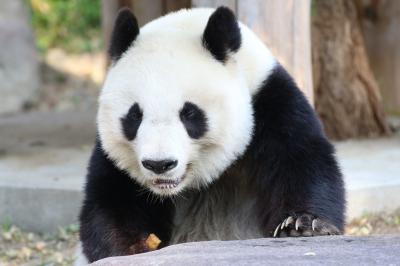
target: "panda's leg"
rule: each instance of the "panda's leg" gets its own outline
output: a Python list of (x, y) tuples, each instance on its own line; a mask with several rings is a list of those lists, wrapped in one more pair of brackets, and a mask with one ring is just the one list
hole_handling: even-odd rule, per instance
[(326, 138), (319, 122), (312, 108), (286, 71), (281, 66), (277, 66), (269, 76), (253, 99), (255, 126), (254, 136), (246, 154), (243, 158), (251, 177), (255, 179), (259, 216), (266, 235), (271, 236), (303, 236), (333, 234), (337, 234), (343, 231), (345, 203), (342, 177), (335, 158), (333, 147)]
[(150, 251), (145, 242), (149, 234), (155, 234), (162, 242), (160, 247), (166, 245), (169, 240), (171, 228), (172, 204), (167, 200), (160, 201), (153, 198), (136, 183), (127, 174), (115, 167), (112, 161), (108, 159), (101, 147), (101, 143), (97, 142), (90, 161), (89, 169), (85, 191), (85, 197), (80, 216), (80, 237), (83, 253), (89, 262), (95, 261), (107, 257), (135, 254)]

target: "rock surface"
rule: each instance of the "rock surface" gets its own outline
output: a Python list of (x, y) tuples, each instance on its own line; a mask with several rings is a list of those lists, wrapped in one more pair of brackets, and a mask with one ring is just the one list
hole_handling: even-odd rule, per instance
[(32, 31), (29, 24), (28, 17), (28, 11), (22, 0), (0, 0), (0, 41), (2, 48), (0, 51), (0, 90), (1, 98), (0, 113), (9, 113), (21, 110), (24, 106), (28, 106), (37, 100), (40, 81), (39, 74), (39, 67), (37, 55)]
[(167, 247), (157, 251), (131, 256), (107, 258), (91, 264), (97, 266), (120, 265), (124, 266), (143, 265), (172, 265), (176, 266), (199, 265), (315, 265), (400, 265), (400, 235), (393, 236), (351, 237), (347, 236), (327, 237), (299, 238), (260, 239), (237, 241), (217, 241), (190, 243), (181, 244)]

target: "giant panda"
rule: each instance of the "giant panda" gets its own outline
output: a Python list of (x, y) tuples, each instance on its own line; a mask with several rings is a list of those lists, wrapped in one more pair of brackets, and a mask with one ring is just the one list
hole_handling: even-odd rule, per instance
[(343, 232), (345, 203), (343, 180), (332, 146), (327, 139), (313, 109), (288, 73), (250, 29), (239, 22), (227, 7), (215, 9), (189, 9), (169, 14), (151, 22), (140, 29), (134, 16), (129, 9), (122, 9), (116, 19), (109, 50), (112, 62), (99, 98), (99, 108), (97, 117), (98, 135), (89, 164), (83, 205), (80, 215), (80, 237), (83, 259), (92, 262), (106, 257), (141, 253), (149, 250), (143, 242), (152, 233), (162, 240), (160, 247), (183, 242), (209, 240), (226, 240), (268, 237), (285, 237), (335, 235)]

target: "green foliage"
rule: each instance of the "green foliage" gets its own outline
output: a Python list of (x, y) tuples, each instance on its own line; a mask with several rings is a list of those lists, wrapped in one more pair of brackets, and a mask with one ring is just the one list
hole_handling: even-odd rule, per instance
[(32, 23), (36, 37), (37, 45), (41, 51), (45, 51), (50, 48), (57, 47), (64, 49), (69, 52), (78, 53), (95, 51), (100, 49), (102, 44), (101, 39), (101, 7), (100, 0), (27, 0), (31, 9), (31, 15)]
[(8, 218), (4, 219), (1, 225), (2, 231), (6, 232), (9, 231), (12, 225), (12, 224), (9, 218), (7, 217)]

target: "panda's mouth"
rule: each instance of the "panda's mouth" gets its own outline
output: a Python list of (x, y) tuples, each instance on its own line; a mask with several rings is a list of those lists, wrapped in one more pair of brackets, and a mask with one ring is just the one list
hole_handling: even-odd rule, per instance
[(185, 177), (180, 177), (182, 178), (172, 179), (165, 179), (159, 178), (155, 179), (152, 181), (152, 185), (160, 189), (171, 189), (175, 188), (181, 183), (184, 178)]

